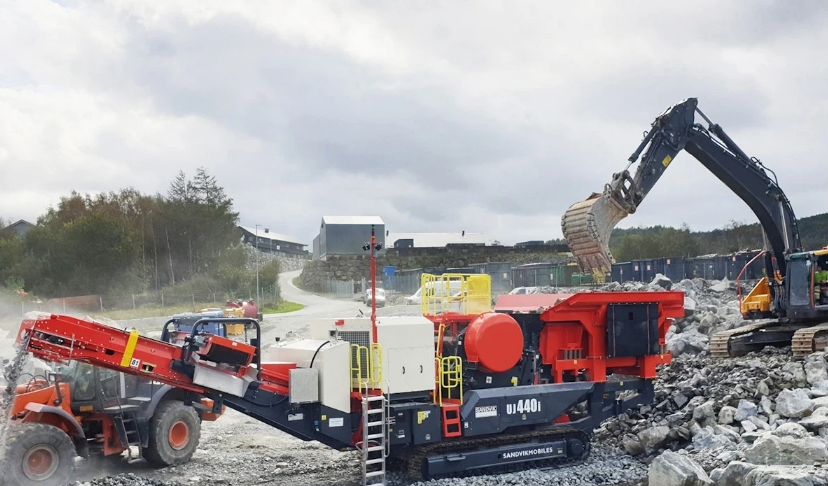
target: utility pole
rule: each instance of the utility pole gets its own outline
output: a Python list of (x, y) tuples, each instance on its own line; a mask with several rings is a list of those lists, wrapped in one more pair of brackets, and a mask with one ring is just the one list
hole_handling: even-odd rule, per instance
[(258, 228), (260, 225), (256, 224), (255, 227), (255, 232), (254, 247), (256, 251), (254, 252), (256, 263), (256, 305), (257, 307), (261, 305), (259, 298), (259, 251), (258, 247), (259, 243)]
[(376, 263), (375, 252), (382, 249), (382, 244), (376, 244), (375, 225), (371, 225), (371, 241), (363, 246), (363, 250), (367, 251), (370, 250), (370, 268), (371, 290), (371, 294), (372, 310), (371, 314), (372, 334), (372, 342), (377, 344), (376, 311), (376, 283), (375, 279), (376, 273)]

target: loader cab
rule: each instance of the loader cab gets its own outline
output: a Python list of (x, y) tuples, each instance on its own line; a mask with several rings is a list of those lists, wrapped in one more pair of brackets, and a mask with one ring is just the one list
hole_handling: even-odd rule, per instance
[(791, 254), (787, 258), (787, 272), (786, 279), (788, 294), (788, 309), (787, 316), (791, 318), (812, 318), (824, 316), (828, 316), (828, 304), (821, 295), (821, 290), (814, 277), (818, 267), (828, 268), (828, 250), (821, 250), (814, 252), (807, 252)]
[(145, 394), (144, 385), (149, 383), (141, 380), (137, 377), (94, 366), (80, 361), (73, 361), (59, 370), (62, 381), (70, 384), (72, 411), (77, 414), (102, 411), (109, 408), (125, 405), (128, 398), (133, 398)]

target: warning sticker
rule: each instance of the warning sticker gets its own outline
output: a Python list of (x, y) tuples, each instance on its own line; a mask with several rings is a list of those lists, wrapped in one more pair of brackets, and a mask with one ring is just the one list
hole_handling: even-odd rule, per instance
[(337, 418), (331, 418), (329, 421), (329, 426), (332, 427), (342, 427), (344, 424), (344, 419), (341, 417)]

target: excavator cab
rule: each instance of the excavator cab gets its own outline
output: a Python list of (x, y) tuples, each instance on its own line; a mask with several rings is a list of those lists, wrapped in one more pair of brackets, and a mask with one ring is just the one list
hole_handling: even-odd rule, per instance
[(828, 312), (828, 303), (823, 296), (825, 285), (821, 285), (817, 280), (819, 268), (825, 269), (828, 264), (828, 249), (814, 252), (795, 253), (788, 256), (787, 271), (788, 302), (787, 317), (792, 318), (813, 318)]

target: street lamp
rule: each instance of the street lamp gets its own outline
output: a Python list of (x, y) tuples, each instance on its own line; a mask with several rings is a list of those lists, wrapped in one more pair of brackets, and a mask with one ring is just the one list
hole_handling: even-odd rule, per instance
[[(257, 307), (261, 305), (260, 299), (259, 278), (259, 243), (258, 227), (263, 225), (256, 224), (255, 227), (255, 232), (254, 247), (256, 251), (255, 255), (256, 265), (256, 305)], [(264, 229), (267, 231), (267, 228)]]
[(375, 230), (375, 226), (371, 224), (371, 239), (370, 243), (366, 243), (362, 246), (364, 251), (370, 251), (370, 269), (372, 305), (371, 321), (372, 325), (373, 343), (377, 343), (376, 314), (376, 283), (375, 278), (376, 274), (375, 251), (378, 251), (382, 249), (382, 244), (376, 242)]

